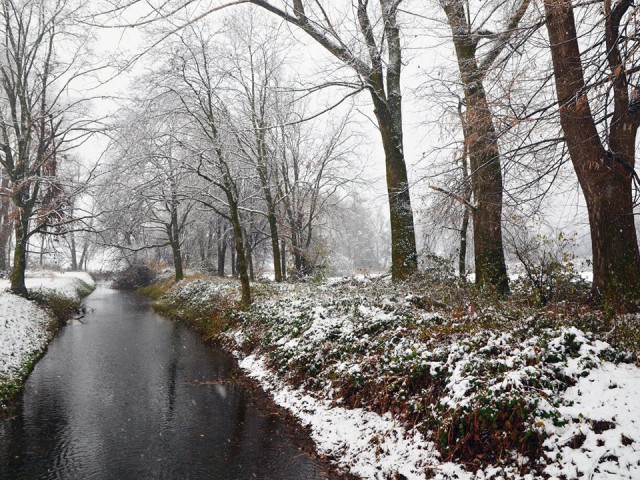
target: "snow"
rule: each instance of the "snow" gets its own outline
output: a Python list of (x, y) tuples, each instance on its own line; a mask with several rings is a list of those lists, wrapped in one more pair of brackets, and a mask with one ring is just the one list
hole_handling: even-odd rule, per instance
[[(554, 426), (548, 421), (544, 427), (550, 436), (543, 445), (550, 451), (551, 456), (560, 455), (563, 461), (549, 465), (545, 470), (552, 478), (575, 478), (579, 477), (597, 479), (636, 479), (640, 477), (640, 395), (640, 369), (633, 365), (604, 362), (596, 369), (591, 371), (589, 375), (580, 379), (577, 384), (567, 390), (562, 397), (562, 404), (559, 409), (560, 416), (568, 422), (565, 426)], [(584, 434), (584, 442), (577, 449), (570, 441)]]
[[(543, 444), (549, 464), (543, 471), (552, 479), (575, 479), (580, 478), (603, 479), (632, 479), (640, 477), (640, 450), (637, 442), (640, 438), (640, 370), (633, 364), (616, 364), (598, 359), (597, 355), (609, 346), (603, 342), (590, 340), (578, 329), (569, 326), (549, 342), (550, 348), (561, 350), (567, 337), (581, 345), (577, 356), (567, 362), (563, 374), (579, 378), (578, 382), (559, 396), (558, 417), (568, 422), (563, 426), (555, 426), (550, 419), (538, 420), (549, 437)], [(241, 367), (270, 393), (277, 404), (289, 410), (309, 429), (319, 452), (335, 459), (338, 467), (366, 479), (394, 478), (399, 474), (409, 479), (508, 479), (531, 480), (537, 477), (533, 474), (520, 475), (515, 466), (490, 466), (472, 473), (455, 463), (441, 461), (434, 444), (415, 431), (404, 427), (388, 413), (381, 415), (360, 409), (345, 409), (326, 399), (318, 399), (302, 388), (292, 388), (270, 371), (261, 356), (252, 354), (244, 358), (236, 351)], [(462, 373), (469, 362), (469, 353), (458, 344), (451, 351), (450, 358), (458, 358), (446, 389), (450, 392), (441, 400), (452, 408), (458, 408), (471, 402), (474, 396), (468, 392), (472, 379)], [(503, 379), (488, 387), (495, 390), (522, 387), (534, 368), (525, 367), (506, 373)], [(514, 350), (514, 357), (506, 360), (506, 365), (519, 363), (513, 359), (519, 355), (529, 356), (537, 338), (531, 338), (531, 344)], [(586, 434), (585, 442), (578, 448), (569, 444), (577, 434)], [(611, 422), (610, 428), (598, 433), (598, 422)], [(508, 344), (504, 335), (493, 340), (492, 345)], [(599, 365), (585, 371), (586, 359)], [(319, 331), (317, 316), (313, 321), (313, 332)], [(235, 334), (238, 341), (243, 339)]]
[[(640, 478), (640, 368), (628, 362), (635, 358), (599, 340), (607, 336), (585, 332), (562, 319), (557, 322), (550, 316), (540, 323), (530, 310), (512, 310), (510, 319), (492, 307), (460, 310), (457, 315), (422, 309), (423, 299), (394, 285), (363, 281), (334, 281), (321, 285), (273, 285), (258, 297), (250, 311), (237, 313), (237, 325), (224, 333), (246, 373), (257, 380), (279, 405), (290, 410), (310, 431), (319, 452), (334, 461), (340, 469), (369, 480), (383, 478), (498, 480)], [(520, 435), (531, 432), (542, 437), (542, 455), (535, 451), (530, 458), (497, 444), (498, 458), (473, 473), (462, 464), (443, 460), (448, 451), (440, 445), (435, 428), (444, 429), (478, 411), (505, 412), (512, 404), (522, 408), (524, 425)], [(378, 389), (408, 412), (424, 413), (422, 419), (387, 413), (378, 415), (375, 401)], [(187, 290), (212, 293), (223, 288), (203, 283), (174, 293), (176, 299)], [(358, 391), (358, 408), (347, 408), (352, 391)], [(421, 378), (423, 389), (411, 387), (411, 378)], [(510, 433), (499, 426), (496, 435)]]
[[(456, 474), (461, 478), (470, 478), (460, 467), (452, 464), (438, 465), (438, 454), (433, 445), (417, 432), (410, 433), (388, 414), (383, 416), (360, 409), (349, 409), (333, 406), (329, 401), (316, 399), (301, 389), (290, 388), (280, 381), (264, 366), (264, 362), (254, 355), (250, 355), (240, 361), (240, 366), (253, 378), (257, 379), (265, 390), (270, 392), (277, 404), (293, 412), (300, 420), (302, 424), (310, 428), (312, 437), (320, 453), (335, 458), (339, 467), (363, 478), (378, 479), (393, 478), (392, 475), (400, 474), (410, 480), (424, 479), (426, 469), (442, 469), (450, 474)], [(438, 473), (435, 478), (446, 478), (442, 473)]]
[(19, 375), (24, 363), (34, 354), (44, 349), (50, 339), (49, 326), (52, 320), (46, 313), (32, 302), (7, 292), (0, 292), (0, 382), (4, 378), (11, 378)]
[[(28, 272), (25, 280), (25, 284), (29, 290), (36, 289), (45, 289), (54, 291), (59, 294), (72, 298), (78, 298), (77, 289), (77, 279), (91, 286), (94, 286), (94, 281), (88, 273), (84, 272), (66, 272), (44, 271)], [(0, 289), (8, 289), (10, 286), (10, 282), (7, 278), (0, 280)]]
[[(44, 350), (54, 334), (53, 325), (55, 321), (42, 309), (32, 302), (6, 291), (0, 291), (0, 386), (17, 382), (25, 375), (28, 364)], [(63, 273), (55, 272), (39, 272), (30, 275), (26, 280), (27, 288), (32, 289), (48, 289), (65, 296), (79, 299), (77, 288), (79, 279), (90, 285), (94, 285), (94, 281), (88, 274), (80, 272)], [(10, 284), (8, 280), (0, 280), (0, 289), (7, 289)]]

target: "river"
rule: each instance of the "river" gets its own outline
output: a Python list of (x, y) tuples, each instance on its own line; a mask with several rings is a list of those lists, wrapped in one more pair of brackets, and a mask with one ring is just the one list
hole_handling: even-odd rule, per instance
[(203, 343), (198, 336), (183, 326), (153, 313), (146, 300), (136, 295), (99, 287), (85, 302), (89, 313), (80, 322), (76, 321), (61, 330), (29, 377), (15, 415), (0, 424), (0, 479), (325, 479), (322, 467), (316, 459), (298, 448), (299, 438), (280, 416), (267, 406), (261, 394), (247, 387), (239, 378), (232, 359), (222, 351)]

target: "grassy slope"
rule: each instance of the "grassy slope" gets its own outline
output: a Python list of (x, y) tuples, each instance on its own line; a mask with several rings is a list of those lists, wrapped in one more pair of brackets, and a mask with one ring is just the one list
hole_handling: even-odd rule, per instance
[(245, 355), (256, 353), (265, 358), (268, 367), (286, 382), (348, 407), (360, 407), (379, 413), (389, 412), (433, 442), (444, 461), (455, 461), (472, 470), (493, 465), (520, 465), (520, 473), (541, 472), (558, 459), (558, 449), (545, 443), (553, 430), (575, 421), (588, 430), (593, 423), (587, 418), (567, 418), (561, 394), (604, 362), (637, 362), (639, 321), (637, 316), (607, 316), (567, 301), (542, 308), (532, 306), (526, 298), (501, 301), (476, 295), (468, 286), (454, 281), (423, 281), (394, 285), (384, 280), (347, 280), (331, 284), (256, 284), (254, 307), (244, 312), (237, 309), (237, 286), (229, 282), (204, 280), (163, 287), (155, 307), (165, 315), (185, 321), (211, 339), (222, 339), (230, 349), (242, 349)]

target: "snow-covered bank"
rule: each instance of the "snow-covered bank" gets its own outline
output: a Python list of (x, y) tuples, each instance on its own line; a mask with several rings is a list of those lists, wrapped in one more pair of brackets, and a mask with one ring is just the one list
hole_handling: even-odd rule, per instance
[[(365, 478), (515, 479), (640, 478), (640, 401), (640, 370), (632, 361), (636, 358), (605, 343), (601, 333), (587, 333), (576, 325), (594, 324), (602, 320), (595, 312), (562, 310), (534, 310), (521, 304), (461, 303), (453, 285), (444, 292), (450, 303), (440, 301), (427, 285), (394, 285), (384, 281), (362, 279), (322, 285), (256, 285), (256, 302), (248, 312), (226, 311), (237, 289), (230, 283), (211, 280), (178, 285), (164, 300), (179, 318), (198, 311), (203, 322), (210, 318), (228, 330), (222, 336), (249, 375), (257, 379), (279, 404), (292, 411), (311, 431), (318, 449), (344, 470)], [(636, 329), (639, 317), (627, 316), (616, 320)], [(220, 322), (223, 315), (235, 320)]]
[[(8, 292), (9, 280), (0, 280), (0, 411), (4, 407), (4, 403), (19, 389), (22, 382), (55, 334), (58, 322), (45, 309), (33, 302)], [(63, 273), (53, 272), (39, 272), (29, 276), (26, 280), (27, 287), (31, 290), (45, 290), (71, 299), (77, 302), (87, 293), (87, 286), (93, 287), (94, 283), (90, 275), (80, 272)]]

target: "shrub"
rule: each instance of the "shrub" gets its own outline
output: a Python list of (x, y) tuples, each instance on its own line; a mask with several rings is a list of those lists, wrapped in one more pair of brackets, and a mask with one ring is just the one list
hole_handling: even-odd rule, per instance
[(148, 265), (133, 265), (117, 273), (112, 286), (113, 288), (121, 290), (134, 290), (141, 287), (145, 287), (152, 284), (156, 277), (155, 273)]

